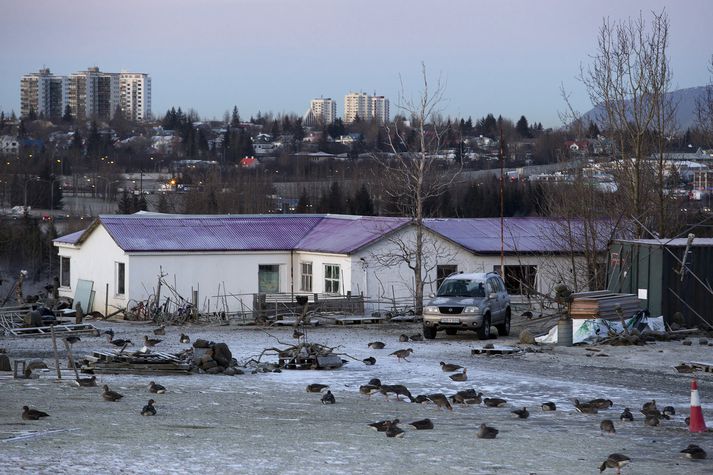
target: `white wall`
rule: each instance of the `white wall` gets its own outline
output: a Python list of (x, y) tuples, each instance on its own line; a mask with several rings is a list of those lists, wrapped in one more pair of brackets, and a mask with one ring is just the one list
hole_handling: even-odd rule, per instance
[(313, 284), (312, 293), (325, 293), (324, 273), (324, 264), (335, 264), (340, 266), (340, 294), (345, 295), (349, 290), (355, 295), (359, 295), (356, 289), (352, 284), (352, 257), (340, 254), (327, 254), (311, 252), (295, 251), (294, 256), (294, 275), (295, 285), (294, 289), (295, 293), (300, 293), (301, 271), (300, 262), (312, 262), (313, 266)]

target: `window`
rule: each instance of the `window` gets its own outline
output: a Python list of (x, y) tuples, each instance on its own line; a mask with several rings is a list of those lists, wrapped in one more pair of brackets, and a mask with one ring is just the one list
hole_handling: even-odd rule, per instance
[(312, 270), (312, 262), (301, 262), (301, 272), (300, 291), (312, 292), (312, 277), (313, 279)]
[[(505, 286), (509, 294), (514, 295), (529, 295), (537, 290), (536, 283), (537, 265), (506, 265), (504, 275)], [(494, 270), (500, 274), (499, 266), (495, 266)]]
[(437, 288), (439, 288), (445, 278), (454, 273), (457, 272), (458, 268), (457, 265), (437, 265)]
[(332, 293), (336, 294), (340, 292), (340, 266), (333, 264), (325, 264), (324, 269), (324, 293)]
[(116, 295), (125, 295), (125, 263), (117, 262), (116, 265)]
[(259, 265), (258, 274), (258, 291), (261, 293), (278, 293), (280, 288), (279, 283), (279, 265)]
[(71, 287), (70, 282), (70, 258), (61, 256), (60, 259), (60, 287)]

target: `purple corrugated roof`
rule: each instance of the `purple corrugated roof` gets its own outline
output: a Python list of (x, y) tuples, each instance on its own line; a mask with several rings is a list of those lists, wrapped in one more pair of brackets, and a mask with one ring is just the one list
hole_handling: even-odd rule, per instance
[(76, 243), (80, 237), (85, 231), (86, 230), (79, 230), (81, 231), (74, 232), (54, 239), (53, 242), (57, 242), (69, 244), (76, 244)]
[(328, 252), (342, 254), (353, 252), (403, 225), (409, 222), (409, 218), (383, 217), (337, 216), (326, 215), (297, 245), (298, 250)]

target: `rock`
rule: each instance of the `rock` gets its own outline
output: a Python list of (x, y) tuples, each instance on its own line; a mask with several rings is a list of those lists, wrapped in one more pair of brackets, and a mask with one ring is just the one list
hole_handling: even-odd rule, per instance
[(236, 374), (234, 368), (230, 367), (226, 368), (225, 369), (223, 372), (224, 375), (232, 376)]
[(200, 364), (200, 367), (205, 370), (211, 369), (217, 367), (218, 367), (218, 363), (214, 360), (212, 358), (207, 360), (202, 360)]
[(680, 312), (676, 312), (671, 316), (672, 324), (674, 323), (678, 325), (680, 327), (685, 325), (685, 319), (682, 313)]
[(208, 374), (219, 374), (222, 370), (222, 368), (218, 366), (217, 365), (209, 368), (207, 368), (205, 369), (205, 373)]
[(690, 340), (683, 340), (682, 343), (682, 345), (686, 346), (690, 346), (692, 345), (692, 341)]
[(699, 345), (708, 345), (708, 340), (704, 338), (700, 338), (699, 341)]
[(218, 343), (212, 346), (213, 352), (213, 358), (218, 364), (220, 366), (225, 368), (231, 366), (232, 360), (232, 354), (227, 344), (223, 343)]
[(536, 342), (534, 336), (526, 329), (524, 329), (520, 332), (519, 337), (519, 343), (522, 344), (534, 345)]
[(1, 355), (0, 353), (0, 371), (11, 371), (11, 367), (9, 358), (6, 354), (2, 353)]
[(679, 330), (681, 329), (681, 325), (675, 322), (672, 322), (670, 325), (670, 329), (673, 331)]
[(193, 344), (194, 349), (195, 348), (211, 348), (211, 342), (208, 341), (203, 339), (197, 339)]

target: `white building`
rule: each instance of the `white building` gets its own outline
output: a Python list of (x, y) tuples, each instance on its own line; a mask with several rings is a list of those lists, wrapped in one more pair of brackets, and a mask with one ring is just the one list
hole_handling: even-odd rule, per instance
[(151, 79), (149, 75), (144, 73), (137, 73), (123, 72), (119, 74), (120, 100), (120, 104), (122, 112), (125, 118), (134, 121), (143, 121), (151, 118)]
[(386, 123), (389, 119), (389, 100), (383, 96), (370, 96), (365, 93), (350, 93), (345, 96), (344, 113), (344, 122), (349, 123), (354, 122), (358, 116), (362, 120), (375, 120), (380, 123)]
[(336, 119), (336, 101), (330, 98), (320, 98), (314, 99), (310, 102), (310, 110), (317, 124), (326, 125), (332, 124)]
[(388, 122), (390, 118), (389, 104), (389, 100), (383, 96), (370, 96), (370, 101), (371, 113), (369, 117), (376, 120), (379, 123), (383, 124)]
[(10, 154), (14, 154), (18, 153), (19, 149), (19, 142), (17, 137), (6, 135), (2, 135), (0, 138), (0, 153)]
[[(138, 213), (134, 215), (102, 215), (86, 229), (54, 240), (60, 259), (60, 295), (73, 297), (80, 279), (85, 286), (88, 280), (95, 290), (94, 305), (84, 311), (124, 308), (132, 302), (145, 301), (155, 293), (159, 274), (163, 274), (179, 295), (189, 299), (193, 290), (200, 290), (199, 302), (216, 295), (216, 289), (252, 302), (252, 293), (363, 295), (371, 300), (410, 299), (413, 295), (413, 274), (398, 256), (399, 244), (413, 242), (415, 229), (406, 218), (372, 217), (333, 215), (233, 215), (219, 216), (165, 215), (154, 213)], [(500, 267), (500, 232), (498, 219), (428, 219), (426, 223), (425, 258), (424, 267), (427, 271), (426, 295), (436, 290), (439, 280), (455, 271), (492, 271)], [(507, 218), (505, 222), (505, 276), (514, 276), (543, 293), (550, 293), (556, 282), (568, 282), (573, 273), (571, 257), (553, 237), (558, 221), (536, 218)], [(231, 312), (240, 309), (241, 300), (232, 297), (227, 303)]]
[(118, 73), (101, 72), (98, 67), (91, 67), (86, 70), (73, 73), (66, 78), (66, 102), (70, 107), (72, 115), (79, 120), (90, 119), (108, 120), (113, 117), (119, 102), (119, 77)]
[(21, 117), (28, 117), (32, 111), (37, 115), (52, 119), (57, 119), (62, 117), (65, 99), (65, 76), (56, 76), (51, 73), (49, 68), (43, 68), (36, 73), (32, 73), (22, 76), (20, 83), (20, 111)]

